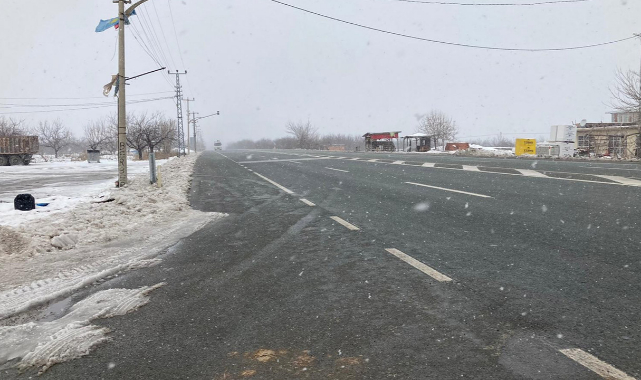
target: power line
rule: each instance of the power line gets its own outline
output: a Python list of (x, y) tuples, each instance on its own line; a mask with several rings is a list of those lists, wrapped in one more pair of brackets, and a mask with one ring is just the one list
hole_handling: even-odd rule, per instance
[[(21, 97), (0, 97), (0, 100), (73, 100), (96, 99), (104, 99), (104, 96), (98, 96), (94, 97)], [(136, 94), (127, 94), (127, 97), (136, 96), (152, 95), (157, 94), (173, 93), (173, 91), (163, 91), (159, 92), (155, 92)]]
[(173, 12), (171, 8), (171, 0), (168, 0), (168, 2), (170, 13), (173, 28), (178, 49), (180, 60), (181, 58), (182, 67), (186, 67), (184, 63), (181, 50), (182, 50), (180, 46), (177, 33), (173, 16)]
[[(6, 112), (0, 113), (0, 115), (11, 114), (23, 114), (42, 113), (46, 113), (67, 111), (71, 111), (93, 109), (109, 107), (112, 107), (116, 104), (104, 104), (102, 105), (98, 105), (89, 107), (73, 108), (69, 108), (53, 110), (31, 111), (26, 111)], [(161, 100), (171, 99), (171, 97), (161, 97), (159, 98), (138, 100), (126, 102), (128, 104), (133, 104), (144, 103)]]
[(391, 1), (412, 3), (416, 3), (434, 5), (447, 5), (470, 6), (535, 6), (542, 5), (561, 4), (578, 3), (592, 1), (590, 0), (556, 0), (542, 1), (526, 3), (477, 3), (455, 2), (434, 1), (422, 0), (391, 0)]
[(476, 45), (451, 42), (426, 38), (399, 33), (376, 28), (340, 19), (312, 11), (276, 0), (268, 0), (275, 3), (310, 14), (325, 18), (331, 20), (350, 25), (378, 32), (406, 38), (439, 44), (446, 45), (469, 48), (505, 51), (518, 51), (535, 52), (558, 51), (575, 50), (584, 49), (613, 44), (637, 38), (633, 36), (616, 40), (600, 43), (568, 47), (554, 48), (519, 48), (499, 47)]
[(155, 2), (153, 0), (152, 2), (152, 6), (153, 6), (156, 17), (160, 26), (160, 28), (167, 51), (171, 60), (172, 66), (176, 67), (170, 47), (169, 47), (167, 39), (164, 33), (164, 29), (160, 20), (157, 10), (155, 6)]

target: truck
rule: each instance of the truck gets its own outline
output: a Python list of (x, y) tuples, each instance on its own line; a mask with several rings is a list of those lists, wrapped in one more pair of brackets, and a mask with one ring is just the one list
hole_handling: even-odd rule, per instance
[(6, 137), (0, 137), (0, 166), (5, 166), (10, 165), (14, 166), (19, 165), (28, 165), (30, 162), (33, 155), (39, 151), (39, 143), (38, 136), (8, 136)]
[(216, 140), (214, 144), (214, 150), (222, 150), (222, 142), (221, 144), (220, 140)]

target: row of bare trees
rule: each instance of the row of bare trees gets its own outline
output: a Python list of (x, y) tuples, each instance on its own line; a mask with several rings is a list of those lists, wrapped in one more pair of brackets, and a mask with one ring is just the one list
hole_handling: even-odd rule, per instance
[[(97, 150), (113, 154), (117, 149), (117, 115), (110, 115), (99, 119), (87, 122), (83, 129), (83, 137), (75, 137), (68, 127), (59, 119), (41, 121), (35, 126), (29, 126), (22, 120), (0, 117), (0, 137), (4, 137), (20, 135), (38, 135), (41, 148), (52, 153), (57, 157), (62, 151), (81, 152), (86, 149)], [(170, 154), (177, 144), (176, 121), (166, 117), (160, 112), (150, 114), (145, 113), (137, 114), (132, 113), (127, 115), (127, 145), (131, 148), (136, 150), (141, 160), (144, 152), (162, 151)]]
[(300, 121), (298, 122), (288, 122), (285, 128), (287, 133), (291, 136), (274, 139), (265, 139), (255, 140), (245, 139), (229, 144), (226, 148), (233, 149), (326, 149), (332, 145), (343, 145), (347, 151), (355, 150), (356, 148), (363, 149), (365, 143), (360, 135), (332, 134), (319, 135), (317, 127), (313, 126), (310, 121), (304, 122)]

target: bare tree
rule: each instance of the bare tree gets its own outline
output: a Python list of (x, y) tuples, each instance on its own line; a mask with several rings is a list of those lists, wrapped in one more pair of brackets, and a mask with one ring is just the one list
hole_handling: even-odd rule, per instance
[(612, 97), (612, 102), (611, 106), (618, 111), (630, 113), (637, 113), (638, 120), (641, 121), (641, 84), (640, 73), (631, 70), (625, 71), (625, 72), (619, 69), (616, 74), (616, 83), (614, 87), (609, 89)]
[(165, 142), (171, 142), (175, 135), (175, 130), (173, 120), (169, 120), (159, 113), (154, 113), (151, 117), (147, 118), (144, 114), (139, 117), (139, 120), (145, 120), (140, 131), (150, 153), (153, 153), (155, 148), (158, 146), (162, 146)]
[(308, 120), (305, 124), (301, 121), (297, 122), (293, 122), (289, 121), (286, 126), (286, 132), (294, 136), (297, 141), (297, 147), (303, 149), (309, 149), (313, 147), (317, 139), (317, 128), (315, 127)]
[(172, 149), (177, 141), (177, 137), (176, 122), (174, 119), (166, 119), (161, 125), (161, 135), (166, 136), (160, 145), (160, 150), (164, 153), (168, 154), (172, 152)]
[(138, 158), (142, 160), (144, 150), (148, 147), (147, 142), (145, 135), (145, 131), (148, 122), (146, 114), (138, 115), (132, 115), (128, 115), (127, 128), (126, 140), (129, 147), (136, 150), (138, 154)]
[(5, 137), (21, 135), (28, 133), (28, 129), (25, 125), (24, 120), (16, 120), (12, 118), (7, 118), (1, 115), (0, 120), (0, 137)]
[(446, 141), (455, 139), (458, 132), (458, 128), (455, 121), (444, 113), (440, 111), (434, 111), (434, 110), (421, 117), (417, 127), (417, 131), (425, 133), (431, 136), (435, 140), (435, 145), (441, 142), (444, 149)]
[(111, 126), (106, 119), (101, 119), (88, 123), (84, 128), (84, 136), (85, 142), (88, 148), (92, 150), (96, 150), (108, 147), (110, 141), (114, 139), (112, 127)]
[(52, 149), (57, 159), (59, 151), (71, 144), (73, 139), (73, 135), (63, 124), (61, 120), (57, 119), (50, 123), (48, 121), (40, 122), (36, 130), (39, 136), (40, 146)]

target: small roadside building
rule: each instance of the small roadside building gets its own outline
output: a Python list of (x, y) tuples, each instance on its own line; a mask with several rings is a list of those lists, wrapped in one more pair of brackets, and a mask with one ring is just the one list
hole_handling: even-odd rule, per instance
[(428, 152), (431, 148), (431, 136), (421, 132), (410, 135), (403, 136), (403, 151)]
[[(389, 132), (369, 132), (363, 135), (365, 139), (365, 151), (385, 151), (392, 152), (396, 151), (396, 147), (400, 145), (399, 142), (399, 135), (402, 131), (393, 131)], [(393, 139), (396, 139), (396, 144), (394, 143)]]

